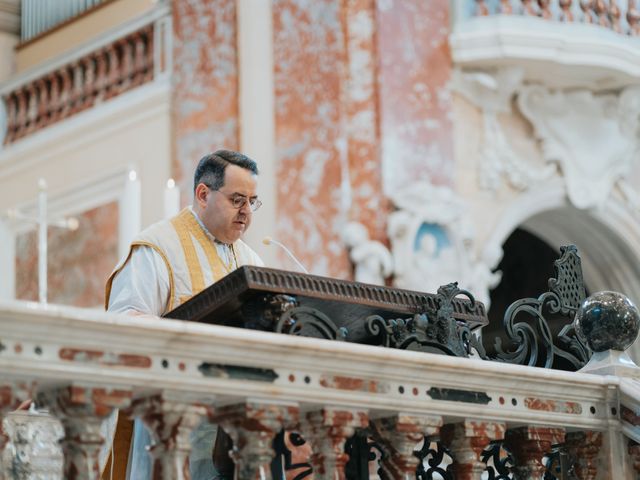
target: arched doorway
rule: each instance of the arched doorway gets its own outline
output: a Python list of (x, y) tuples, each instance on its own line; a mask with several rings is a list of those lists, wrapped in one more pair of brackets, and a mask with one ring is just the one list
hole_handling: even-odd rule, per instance
[[(502, 282), (492, 292), (492, 303), (489, 310), (491, 325), (482, 332), (486, 342), (502, 329), (502, 316), (510, 303), (526, 296), (536, 297), (547, 290), (546, 280), (553, 275), (553, 261), (558, 257), (560, 245), (576, 244), (581, 257), (585, 284), (588, 292), (615, 290), (627, 295), (637, 305), (640, 300), (640, 221), (623, 204), (611, 198), (602, 208), (590, 210), (580, 210), (569, 204), (563, 190), (556, 185), (543, 191), (525, 193), (513, 203), (501, 219), (487, 248), (496, 248), (498, 242), (504, 253), (499, 268), (504, 269)], [(637, 341), (629, 352), (636, 362), (640, 362), (640, 345)]]

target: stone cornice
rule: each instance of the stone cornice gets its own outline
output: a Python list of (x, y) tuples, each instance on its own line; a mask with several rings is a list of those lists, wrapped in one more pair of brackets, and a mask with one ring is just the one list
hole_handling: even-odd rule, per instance
[(17, 35), (20, 31), (20, 5), (19, 0), (0, 0), (0, 32), (3, 32)]

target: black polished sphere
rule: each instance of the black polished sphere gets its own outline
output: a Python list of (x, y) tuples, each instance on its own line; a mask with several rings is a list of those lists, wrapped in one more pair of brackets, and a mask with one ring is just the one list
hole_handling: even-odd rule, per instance
[(576, 314), (574, 322), (577, 334), (595, 352), (601, 352), (609, 350), (625, 351), (635, 341), (640, 328), (640, 314), (637, 307), (625, 296), (619, 293), (610, 291), (602, 291), (594, 294), (584, 300)]

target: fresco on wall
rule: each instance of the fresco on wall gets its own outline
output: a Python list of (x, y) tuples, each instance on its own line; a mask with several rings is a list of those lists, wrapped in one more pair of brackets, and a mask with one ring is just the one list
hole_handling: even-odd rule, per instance
[[(83, 307), (92, 307), (103, 308), (105, 283), (118, 259), (118, 206), (116, 201), (85, 212), (78, 216), (79, 227), (75, 232), (51, 227), (48, 232), (48, 302)], [(16, 298), (22, 300), (38, 300), (38, 278), (37, 231), (30, 231), (18, 236), (16, 240)]]

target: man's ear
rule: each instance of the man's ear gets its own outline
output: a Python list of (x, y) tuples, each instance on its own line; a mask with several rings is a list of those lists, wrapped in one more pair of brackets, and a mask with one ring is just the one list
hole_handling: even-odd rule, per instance
[(194, 194), (194, 199), (197, 204), (203, 209), (206, 205), (208, 196), (211, 192), (208, 186), (203, 183), (199, 183), (196, 188)]

